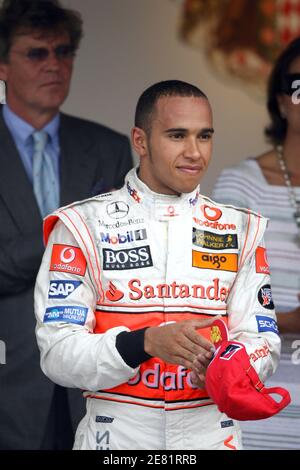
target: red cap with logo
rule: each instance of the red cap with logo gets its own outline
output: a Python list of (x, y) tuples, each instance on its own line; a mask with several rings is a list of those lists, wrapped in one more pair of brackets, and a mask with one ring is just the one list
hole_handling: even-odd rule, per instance
[[(267, 418), (279, 412), (290, 403), (291, 399), (288, 391), (280, 387), (276, 387), (266, 388), (259, 378), (257, 373), (251, 364), (244, 345), (240, 342), (228, 340), (228, 331), (226, 325), (223, 321), (218, 319), (213, 323), (211, 331), (213, 341), (217, 349), (214, 357), (207, 369), (206, 376), (206, 389), (208, 393), (217, 405), (220, 411), (225, 413), (231, 418), (238, 420), (255, 420)], [(282, 397), (280, 403), (274, 400), (271, 394), (276, 394)]]

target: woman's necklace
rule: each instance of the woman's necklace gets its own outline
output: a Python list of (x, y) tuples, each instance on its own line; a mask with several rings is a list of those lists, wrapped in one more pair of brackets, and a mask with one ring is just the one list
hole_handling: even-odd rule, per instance
[(277, 157), (279, 162), (280, 167), (282, 171), (286, 187), (287, 187), (290, 202), (294, 210), (294, 216), (296, 224), (298, 229), (298, 233), (296, 237), (296, 241), (299, 247), (300, 245), (300, 202), (298, 202), (296, 198), (296, 194), (294, 188), (291, 183), (291, 181), (286, 165), (285, 161), (283, 157), (283, 148), (281, 145), (277, 145), (276, 148)]

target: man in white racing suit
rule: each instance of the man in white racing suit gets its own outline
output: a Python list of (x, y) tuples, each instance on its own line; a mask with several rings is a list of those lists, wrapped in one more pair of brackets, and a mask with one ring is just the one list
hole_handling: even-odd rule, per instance
[(47, 376), (59, 385), (82, 388), (87, 401), (87, 414), (78, 427), (74, 449), (241, 449), (241, 438), (238, 423), (219, 411), (205, 390), (205, 371), (215, 350), (210, 338), (210, 326), (218, 314), (227, 322), (231, 339), (244, 343), (251, 360), (262, 381), (274, 372), (279, 358), (280, 346), (263, 238), (267, 220), (248, 210), (217, 204), (200, 194), (199, 182), (207, 167), (211, 156), (213, 131), (211, 110), (208, 100), (201, 90), (184, 82), (172, 80), (158, 83), (147, 89), (139, 99), (132, 136), (132, 144), (140, 158), (139, 168), (129, 171), (123, 189), (61, 208), (45, 220), (45, 239), (47, 246), (36, 284), (35, 305), (37, 320), (37, 338), (41, 353), (41, 366)]

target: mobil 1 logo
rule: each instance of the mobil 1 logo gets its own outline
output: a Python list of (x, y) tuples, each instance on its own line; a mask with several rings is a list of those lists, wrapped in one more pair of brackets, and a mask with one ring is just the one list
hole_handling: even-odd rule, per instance
[(149, 267), (153, 265), (150, 248), (150, 246), (144, 246), (128, 249), (117, 250), (107, 249), (103, 249), (103, 270), (126, 270), (140, 268), (145, 268)]

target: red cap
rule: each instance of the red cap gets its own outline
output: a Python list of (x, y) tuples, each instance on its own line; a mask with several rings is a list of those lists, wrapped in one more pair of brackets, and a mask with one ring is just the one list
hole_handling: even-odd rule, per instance
[[(207, 369), (206, 376), (206, 388), (210, 396), (217, 405), (220, 411), (225, 413), (231, 418), (239, 420), (255, 420), (267, 418), (279, 412), (290, 403), (291, 399), (288, 391), (280, 387), (266, 388), (260, 380), (258, 375), (251, 364), (244, 345), (240, 342), (228, 340), (228, 332), (225, 323), (221, 320), (216, 320), (211, 327), (212, 339), (216, 345), (217, 349), (214, 357)], [(278, 394), (283, 398), (280, 402), (275, 401), (270, 394)]]

